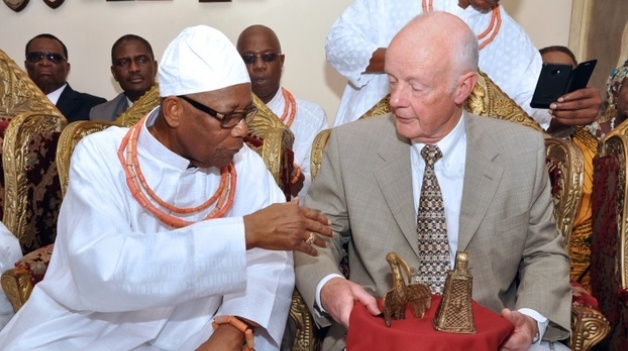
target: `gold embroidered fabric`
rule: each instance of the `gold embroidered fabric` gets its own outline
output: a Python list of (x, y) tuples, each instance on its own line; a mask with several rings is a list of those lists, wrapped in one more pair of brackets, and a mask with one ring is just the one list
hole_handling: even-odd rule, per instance
[(435, 145), (426, 145), (420, 152), (426, 163), (419, 204), (417, 219), (417, 228), (419, 255), (420, 261), (418, 269), (418, 275), (431, 289), (433, 293), (442, 294), (447, 273), (450, 269), (449, 248), (443, 200), (441, 190), (434, 171), (434, 163), (442, 157), (440, 149)]

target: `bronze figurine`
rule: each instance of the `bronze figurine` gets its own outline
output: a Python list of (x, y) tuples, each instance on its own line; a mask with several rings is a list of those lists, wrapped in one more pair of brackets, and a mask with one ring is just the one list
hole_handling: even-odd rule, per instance
[[(413, 314), (416, 318), (423, 318), (426, 310), (429, 309), (431, 302), (431, 293), (430, 289), (427, 285), (419, 283), (406, 283), (406, 279), (410, 282), (411, 275), (410, 268), (406, 262), (394, 252), (389, 252), (386, 257), (392, 272), (393, 280), (393, 288), (386, 293), (383, 298), (383, 303), (384, 315), (386, 326), (390, 327), (392, 318), (398, 320), (405, 319), (405, 312), (407, 304), (411, 303)], [(405, 279), (402, 270), (405, 274)]]
[(432, 323), (436, 330), (457, 333), (476, 333), (472, 305), (472, 277), (468, 271), (468, 253), (459, 251), (456, 254), (456, 260), (454, 270), (449, 272), (446, 279), (444, 291), (435, 316)]

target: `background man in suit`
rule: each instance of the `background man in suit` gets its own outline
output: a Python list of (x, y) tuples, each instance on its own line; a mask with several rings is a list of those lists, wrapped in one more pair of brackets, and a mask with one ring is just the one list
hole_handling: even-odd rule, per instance
[(56, 37), (50, 34), (40, 34), (31, 39), (26, 45), (25, 51), (26, 55), (25, 67), (29, 76), (35, 83), (47, 96), (50, 100), (70, 122), (78, 120), (86, 120), (89, 116), (89, 112), (93, 106), (106, 102), (106, 99), (73, 90), (67, 82), (67, 77), (70, 70), (70, 64), (68, 61), (68, 52), (66, 46)]
[(88, 117), (92, 120), (96, 120), (113, 121), (122, 113), (147, 92), (154, 84), (158, 66), (157, 62), (154, 58), (152, 47), (145, 39), (139, 36), (131, 34), (128, 34), (121, 37), (112, 45), (111, 56), (112, 61), (111, 72), (114, 78), (120, 85), (123, 91), (111, 101), (93, 107)]
[[(444, 155), (433, 167), (442, 191), (450, 267), (456, 250), (467, 251), (470, 257), (470, 271), (473, 276), (473, 298), (482, 305), (504, 316), (515, 324), (515, 330), (504, 343), (504, 350), (525, 350), (543, 346), (536, 343), (537, 338), (555, 341), (569, 336), (571, 291), (568, 280), (569, 262), (554, 221), (543, 137), (531, 129), (508, 122), (473, 115), (463, 110), (463, 104), (477, 81), (478, 42), (468, 26), (457, 17), (444, 12), (435, 12), (417, 17), (399, 32), (387, 49), (385, 69), (390, 82), (392, 114), (359, 121), (335, 128), (325, 150), (320, 172), (312, 183), (305, 205), (319, 210), (331, 220), (336, 235), (318, 257), (295, 254), (297, 287), (312, 310), (317, 323), (322, 326), (332, 325), (322, 347), (326, 350), (342, 350), (351, 311), (355, 303), (362, 303), (374, 315), (379, 313), (374, 296), (380, 297), (392, 287), (385, 256), (394, 250), (413, 267), (424, 268), (426, 255), (419, 253), (420, 248), (417, 214), (426, 163), (420, 155), (424, 146), (436, 145)], [(347, 242), (351, 280), (344, 279), (338, 266)], [(426, 273), (419, 277), (425, 279), (432, 275)]]

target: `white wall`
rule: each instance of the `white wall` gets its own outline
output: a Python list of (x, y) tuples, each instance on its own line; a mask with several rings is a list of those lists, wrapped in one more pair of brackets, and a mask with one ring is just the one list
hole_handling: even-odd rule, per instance
[[(75, 89), (112, 99), (120, 90), (110, 73), (110, 47), (117, 38), (130, 32), (145, 37), (152, 45), (158, 60), (167, 45), (184, 27), (199, 24), (208, 24), (221, 30), (235, 42), (240, 31), (249, 25), (259, 23), (267, 25), (277, 32), (286, 56), (283, 84), (297, 96), (317, 102), (323, 106), (332, 121), (345, 80), (326, 64), (324, 54), (324, 41), (327, 30), (339, 15), (353, 0), (234, 0), (230, 3), (199, 3), (195, 0), (136, 1), (108, 2), (104, 0), (68, 0), (54, 11), (42, 1), (32, 0), (22, 12), (16, 13), (0, 3), (0, 47), (23, 68), (24, 45), (33, 36), (45, 32), (53, 34), (62, 39), (68, 48), (71, 71), (68, 80)], [(535, 43), (539, 47), (552, 44), (567, 44), (572, 0), (502, 0), (503, 5), (530, 33)]]

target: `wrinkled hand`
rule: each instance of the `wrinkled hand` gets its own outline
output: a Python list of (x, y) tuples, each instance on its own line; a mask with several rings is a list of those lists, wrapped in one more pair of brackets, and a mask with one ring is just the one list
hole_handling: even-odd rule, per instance
[(602, 105), (602, 100), (601, 95), (598, 89), (593, 87), (588, 87), (561, 96), (558, 100), (550, 105), (549, 113), (561, 124), (574, 126), (590, 124), (595, 120), (601, 109)]
[[(245, 229), (247, 249), (257, 247), (272, 250), (297, 250), (313, 256), (317, 256), (317, 251), (314, 246), (326, 247), (327, 243), (321, 236), (331, 237), (333, 233), (330, 227), (331, 223), (325, 216), (314, 210), (299, 206), (297, 197), (290, 202), (272, 205), (243, 217)], [(312, 242), (306, 242), (312, 235), (316, 239)]]
[(536, 320), (517, 311), (513, 311), (508, 309), (503, 309), (501, 315), (515, 325), (515, 329), (501, 346), (499, 351), (527, 351), (532, 343), (532, 341), (536, 335), (538, 326)]
[(368, 293), (359, 285), (343, 278), (333, 278), (326, 283), (321, 290), (321, 302), (322, 306), (336, 322), (340, 323), (347, 328), (349, 327), (349, 321), (351, 312), (355, 303), (358, 302), (366, 306), (368, 311), (374, 316), (382, 313), (379, 309), (375, 298)]

